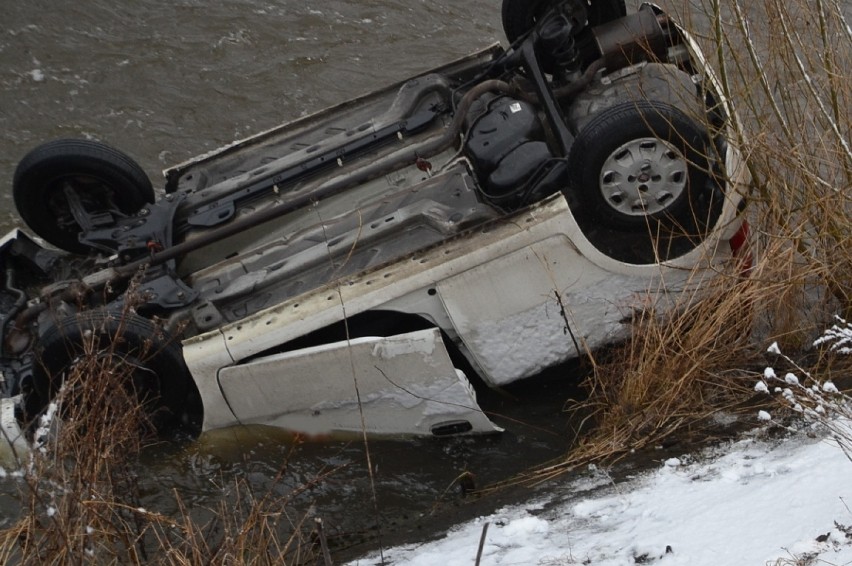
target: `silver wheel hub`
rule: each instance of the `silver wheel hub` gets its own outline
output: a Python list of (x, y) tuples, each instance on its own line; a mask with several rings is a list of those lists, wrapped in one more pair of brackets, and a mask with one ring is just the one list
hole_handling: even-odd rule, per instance
[(633, 139), (615, 149), (604, 162), (600, 177), (599, 188), (606, 203), (621, 214), (637, 217), (661, 213), (678, 200), (687, 187), (688, 177), (688, 164), (681, 152), (667, 142), (653, 137)]

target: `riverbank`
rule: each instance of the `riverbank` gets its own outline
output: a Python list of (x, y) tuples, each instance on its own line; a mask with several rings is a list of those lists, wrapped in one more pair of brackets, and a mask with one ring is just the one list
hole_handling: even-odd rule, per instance
[(852, 561), (852, 485), (849, 481), (852, 464), (838, 444), (824, 437), (814, 438), (805, 431), (779, 439), (762, 429), (747, 434), (744, 438), (679, 458), (667, 458), (657, 469), (622, 481), (614, 481), (605, 470), (591, 469), (585, 478), (567, 482), (520, 505), (513, 505), (453, 528), (440, 540), (394, 547), (372, 555), (347, 563), (351, 566), (403, 564), (408, 566), (475, 565), (481, 537), (485, 535), (479, 564), (492, 566), (529, 565), (563, 566), (578, 564), (611, 565), (644, 564), (707, 566), (750, 564), (754, 565), (847, 564)]

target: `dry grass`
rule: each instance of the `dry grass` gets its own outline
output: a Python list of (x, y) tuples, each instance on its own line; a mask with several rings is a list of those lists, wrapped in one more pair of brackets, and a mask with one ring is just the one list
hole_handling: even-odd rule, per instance
[[(63, 387), (34, 432), (35, 444), (32, 451), (20, 465), (23, 472), (20, 518), (11, 526), (0, 532), (0, 564), (210, 564), (235, 565), (316, 563), (319, 549), (315, 523), (306, 524), (306, 517), (292, 512), (292, 499), (300, 494), (298, 489), (281, 496), (274, 491), (275, 480), (266, 492), (258, 495), (243, 479), (221, 489), (225, 494), (217, 507), (210, 509), (189, 509), (176, 492), (174, 496), (179, 512), (173, 517), (142, 508), (138, 460), (140, 450), (157, 440), (151, 421), (131, 388), (124, 386), (130, 382), (132, 369), (88, 342), (84, 353), (67, 376)], [(279, 481), (287, 469), (286, 463), (279, 472)]]

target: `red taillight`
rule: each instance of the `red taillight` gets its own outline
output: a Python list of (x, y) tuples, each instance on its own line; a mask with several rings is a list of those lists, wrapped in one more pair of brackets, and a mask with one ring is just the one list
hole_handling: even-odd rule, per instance
[(750, 232), (750, 228), (748, 222), (744, 220), (739, 229), (730, 240), (729, 243), (734, 256), (738, 261), (741, 276), (746, 277), (749, 275), (753, 267), (754, 260), (749, 238)]

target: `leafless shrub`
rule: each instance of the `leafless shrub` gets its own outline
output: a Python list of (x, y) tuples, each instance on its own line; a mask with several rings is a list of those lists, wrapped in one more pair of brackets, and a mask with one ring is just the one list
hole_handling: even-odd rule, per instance
[[(777, 343), (773, 343), (768, 350), (788, 366), (782, 378), (773, 366), (766, 368), (761, 379), (753, 386), (756, 392), (773, 396), (784, 413), (793, 415), (793, 419), (775, 419), (769, 411), (760, 411), (759, 418), (764, 421), (771, 421), (791, 429), (817, 430), (823, 435), (833, 440), (852, 462), (852, 398), (842, 392), (832, 380), (804, 368), (780, 350)], [(826, 345), (830, 351), (846, 355), (852, 353), (848, 346), (852, 331), (852, 325), (838, 317), (838, 322), (814, 342), (816, 346)]]

